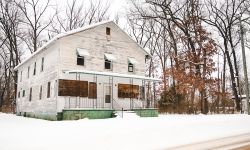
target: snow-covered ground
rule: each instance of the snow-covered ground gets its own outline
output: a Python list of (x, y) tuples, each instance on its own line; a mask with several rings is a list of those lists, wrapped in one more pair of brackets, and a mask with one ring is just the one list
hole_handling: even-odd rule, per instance
[(3, 150), (86, 150), (95, 149), (108, 150), (112, 149), (117, 150), (132, 150), (163, 149), (193, 143), (230, 136), (246, 133), (250, 133), (250, 116), (246, 115), (164, 115), (154, 118), (144, 118), (136, 117), (133, 115), (127, 115), (123, 118), (116, 118), (92, 120), (85, 119), (76, 121), (48, 121), (21, 117), (9, 114), (0, 113), (0, 149)]

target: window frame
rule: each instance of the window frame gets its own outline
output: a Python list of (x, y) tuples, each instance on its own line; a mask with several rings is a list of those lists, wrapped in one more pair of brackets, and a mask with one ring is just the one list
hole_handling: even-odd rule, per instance
[[(104, 59), (104, 68), (107, 70), (112, 70), (112, 61), (107, 59)], [(110, 68), (106, 68), (106, 64), (108, 64), (109, 63)]]
[(29, 102), (33, 101), (32, 100), (32, 86), (30, 89), (29, 98)]
[(51, 82), (48, 82), (47, 87), (47, 98), (50, 98), (51, 94)]
[[(129, 62), (128, 63), (128, 72), (135, 72), (134, 71), (134, 64), (133, 64)], [(132, 71), (130, 69), (132, 66)]]
[(22, 82), (22, 71), (20, 71), (20, 82)]
[(25, 97), (25, 90), (23, 90), (22, 95), (22, 97)]
[(27, 74), (27, 78), (29, 78), (30, 70), (30, 66), (28, 66)]
[(36, 74), (36, 61), (34, 64), (33, 76), (37, 75)]
[(42, 86), (41, 84), (39, 91), (39, 100), (43, 99), (42, 98)]
[[(77, 55), (77, 65), (81, 66), (85, 66), (85, 57), (83, 56)], [(83, 61), (83, 64), (78, 63), (80, 59)]]
[(110, 36), (111, 34), (111, 28), (110, 27), (106, 27), (106, 35)]
[(40, 72), (43, 72), (44, 70), (44, 57), (42, 57), (41, 66)]

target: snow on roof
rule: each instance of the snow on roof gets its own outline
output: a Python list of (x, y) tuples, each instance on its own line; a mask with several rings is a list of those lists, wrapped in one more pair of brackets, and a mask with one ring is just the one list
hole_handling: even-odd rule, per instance
[[(30, 59), (40, 52), (44, 49), (48, 48), (51, 44), (59, 39), (67, 36), (70, 35), (80, 32), (85, 31), (85, 30), (93, 28), (97, 26), (111, 22), (113, 22), (115, 25), (116, 23), (111, 20), (107, 20), (109, 21), (104, 21), (96, 23), (86, 26), (79, 28), (63, 33), (61, 33), (57, 35), (49, 41), (44, 45), (37, 50), (36, 52), (32, 53), (32, 55), (19, 64), (14, 68), (14, 70), (18, 70), (16, 69), (18, 68)], [(136, 42), (125, 32), (121, 29), (124, 33), (130, 37), (130, 39), (134, 41), (140, 48), (150, 56), (151, 56), (151, 54), (143, 48)], [(118, 25), (117, 26), (120, 28)]]
[(64, 73), (73, 74), (79, 73), (80, 74), (90, 74), (95, 75), (110, 76), (117, 77), (130, 78), (141, 79), (150, 80), (157, 81), (161, 81), (161, 79), (148, 77), (136, 75), (127, 74), (123, 74), (110, 72), (100, 72), (96, 71), (84, 70), (65, 70)]

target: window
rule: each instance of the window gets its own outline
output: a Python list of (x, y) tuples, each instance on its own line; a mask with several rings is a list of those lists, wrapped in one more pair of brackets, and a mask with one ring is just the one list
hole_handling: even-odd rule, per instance
[(88, 82), (86, 81), (69, 80), (67, 80), (61, 79), (59, 80), (58, 81), (59, 86), (58, 92), (58, 96), (75, 96), (84, 97), (88, 97)]
[(109, 53), (104, 53), (104, 61), (105, 59), (104, 65), (105, 69), (112, 69), (113, 66), (112, 65), (114, 60), (115, 62), (116, 58), (113, 54)]
[(106, 35), (110, 35), (111, 33), (111, 31), (109, 27), (106, 27)]
[(84, 56), (77, 55), (77, 65), (80, 65), (84, 66)]
[(35, 61), (34, 66), (33, 75), (37, 74), (36, 73), (36, 63)]
[(128, 72), (134, 72), (134, 67), (132, 63), (128, 63)]
[(90, 55), (87, 49), (79, 48), (76, 49), (77, 59), (77, 65), (81, 65), (84, 66), (85, 64), (85, 56), (88, 57)]
[(123, 84), (118, 84), (118, 97), (121, 98), (138, 98), (139, 92), (139, 85)]
[(89, 82), (89, 89), (88, 94), (88, 98), (92, 98), (93, 99), (97, 98), (97, 87), (96, 83), (92, 82)]
[(22, 70), (20, 73), (20, 82), (22, 82)]
[(32, 88), (30, 88), (29, 99), (30, 102), (32, 99)]
[(135, 66), (134, 68), (135, 64), (138, 64), (137, 60), (134, 58), (128, 57), (128, 72), (134, 72), (134, 71)]
[(25, 90), (23, 90), (23, 93), (22, 97), (25, 97)]
[(50, 98), (50, 88), (51, 84), (52, 83), (48, 82), (47, 89), (47, 98)]
[(29, 78), (30, 68), (30, 66), (28, 66), (27, 77), (28, 78)]
[(41, 68), (41, 72), (43, 72), (44, 68), (44, 57), (42, 57)]
[(105, 85), (105, 103), (111, 103), (111, 86), (109, 85)]
[(18, 93), (18, 98), (20, 98), (20, 90)]
[(40, 86), (39, 97), (40, 101), (42, 98), (42, 86)]
[(105, 60), (105, 69), (111, 69), (111, 61), (106, 59)]

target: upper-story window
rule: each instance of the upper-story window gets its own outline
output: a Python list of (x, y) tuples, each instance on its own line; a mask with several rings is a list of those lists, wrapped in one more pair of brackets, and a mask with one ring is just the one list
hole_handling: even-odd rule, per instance
[(27, 77), (28, 78), (29, 78), (30, 70), (30, 66), (28, 66)]
[(36, 63), (35, 61), (34, 66), (33, 75), (36, 75)]
[(134, 72), (134, 65), (132, 63), (128, 63), (128, 72)]
[(128, 72), (134, 72), (134, 68), (135, 69), (134, 67), (136, 66), (134, 65), (138, 63), (135, 58), (128, 57)]
[(20, 82), (22, 82), (22, 70), (20, 73)]
[(111, 69), (112, 62), (110, 60), (106, 59), (105, 60), (105, 69)]
[(23, 92), (22, 96), (25, 97), (25, 90), (23, 90)]
[(106, 27), (106, 35), (111, 35), (111, 29), (108, 27)]
[(82, 56), (77, 55), (77, 65), (81, 65), (84, 66), (84, 57)]
[(104, 61), (105, 59), (104, 64), (105, 69), (107, 69), (112, 70), (113, 68), (113, 61), (117, 59), (114, 57), (114, 55), (106, 53), (104, 55)]
[(41, 72), (43, 72), (44, 68), (44, 57), (42, 57), (41, 66)]
[(86, 49), (78, 48), (76, 49), (77, 57), (77, 65), (80, 65), (84, 66), (85, 64), (85, 57), (88, 56), (89, 56), (89, 54), (87, 50)]

